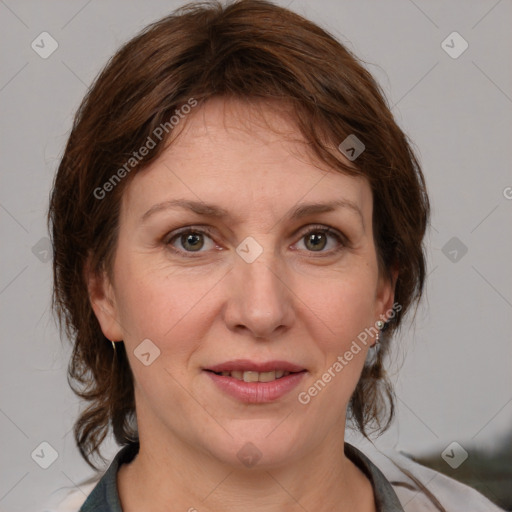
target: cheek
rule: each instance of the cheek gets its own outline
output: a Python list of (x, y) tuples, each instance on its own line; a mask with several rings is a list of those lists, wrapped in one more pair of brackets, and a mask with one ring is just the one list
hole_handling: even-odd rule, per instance
[(375, 301), (375, 277), (371, 271), (342, 276), (327, 281), (324, 286), (312, 293), (310, 287), (307, 304), (310, 308), (309, 319), (310, 326), (315, 326), (311, 331), (313, 344), (311, 352), (316, 353), (319, 363), (310, 379), (301, 390), (299, 401), (314, 416), (324, 416), (326, 423), (337, 424), (345, 414), (346, 407), (359, 379), (371, 343), (370, 339), (365, 343), (358, 340), (358, 336), (374, 323)]
[(317, 318), (318, 327), (329, 334), (327, 336), (318, 336), (317, 340), (323, 340), (324, 348), (328, 352), (344, 350), (366, 328), (374, 324), (375, 318), (375, 287), (376, 277), (369, 267), (363, 267), (362, 272), (353, 272), (348, 275), (334, 276), (330, 279), (323, 282), (322, 286), (308, 287), (303, 292), (307, 299), (306, 303)]
[(212, 275), (191, 277), (189, 270), (181, 271), (171, 271), (167, 268), (152, 268), (142, 255), (140, 258), (119, 258), (117, 271), (119, 287), (116, 295), (119, 299), (118, 308), (121, 323), (127, 334), (129, 344), (135, 344), (146, 338), (154, 340), (157, 345), (173, 345), (173, 350), (180, 351), (179, 340), (187, 340), (186, 346), (194, 345), (193, 339), (201, 330), (201, 319), (205, 318), (201, 306), (207, 292), (214, 287), (215, 281)]
[[(118, 311), (126, 336), (124, 340), (138, 392), (146, 398), (138, 401), (138, 407), (142, 408), (144, 400), (155, 403), (156, 409), (165, 403), (180, 409), (186, 410), (194, 406), (179, 383), (185, 382), (191, 377), (188, 373), (191, 358), (201, 345), (209, 328), (207, 307), (211, 308), (211, 296), (207, 293), (214, 285), (211, 276), (204, 279), (192, 279), (183, 272), (170, 272), (166, 269), (153, 268), (146, 262), (134, 260), (129, 261), (120, 259), (118, 269)], [(139, 347), (148, 338), (157, 348), (150, 347), (151, 358), (158, 354), (150, 365), (146, 366), (138, 359)]]

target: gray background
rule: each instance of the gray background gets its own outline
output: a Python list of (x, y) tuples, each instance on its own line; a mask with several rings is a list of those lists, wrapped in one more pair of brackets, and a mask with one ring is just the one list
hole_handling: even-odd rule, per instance
[[(473, 446), (492, 448), (510, 429), (512, 414), (512, 286), (511, 257), (512, 175), (510, 167), (512, 148), (512, 58), (512, 1), (344, 1), (282, 2), (328, 29), (365, 61), (386, 92), (397, 120), (415, 143), (426, 176), (433, 207), (432, 228), (428, 236), (429, 274), (425, 299), (413, 327), (404, 330), (395, 343), (392, 367), (398, 398), (398, 422), (377, 444), (417, 454), (433, 451), (440, 453), (454, 440), (470, 452)], [(113, 1), (0, 1), (1, 75), (0, 81), (1, 129), (1, 163), (0, 214), (1, 231), (0, 302), (1, 326), (0, 451), (1, 455), (0, 510), (14, 512), (38, 509), (52, 491), (63, 486), (72, 486), (93, 473), (78, 454), (70, 431), (80, 406), (65, 380), (70, 350), (69, 341), (61, 342), (50, 313), (51, 267), (47, 257), (45, 214), (52, 179), (70, 129), (74, 113), (93, 78), (118, 46), (147, 24), (168, 13), (182, 2), (166, 1), (131, 2)], [(455, 60), (444, 51), (440, 43), (455, 30), (470, 44), (467, 50)], [(48, 59), (42, 59), (30, 46), (43, 31), (48, 31), (60, 46)], [(44, 440), (57, 450), (58, 459), (45, 471), (30, 456)], [(118, 447), (110, 441), (104, 453), (112, 457)], [(448, 43), (457, 49), (461, 42)]]

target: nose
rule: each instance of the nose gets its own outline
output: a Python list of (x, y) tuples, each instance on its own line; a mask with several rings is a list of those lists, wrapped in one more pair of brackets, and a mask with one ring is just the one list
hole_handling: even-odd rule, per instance
[(292, 325), (294, 317), (293, 293), (286, 281), (286, 273), (282, 266), (279, 266), (273, 257), (267, 258), (262, 255), (250, 264), (238, 257), (236, 262), (225, 283), (228, 297), (224, 311), (224, 319), (229, 329), (235, 331), (239, 334), (247, 333), (254, 338), (260, 338), (268, 340), (288, 330)]

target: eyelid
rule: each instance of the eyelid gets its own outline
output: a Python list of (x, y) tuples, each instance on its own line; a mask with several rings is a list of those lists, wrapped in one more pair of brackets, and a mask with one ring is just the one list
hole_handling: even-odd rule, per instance
[(313, 231), (321, 231), (339, 238), (341, 241), (346, 242), (346, 238), (341, 232), (334, 228), (330, 226), (322, 224), (310, 224), (298, 231), (298, 235), (301, 237)]
[(193, 232), (206, 233), (210, 235), (215, 231), (212, 227), (205, 225), (198, 226), (192, 225), (179, 228), (168, 233), (162, 239), (164, 243), (169, 244), (174, 239), (178, 236), (184, 233)]

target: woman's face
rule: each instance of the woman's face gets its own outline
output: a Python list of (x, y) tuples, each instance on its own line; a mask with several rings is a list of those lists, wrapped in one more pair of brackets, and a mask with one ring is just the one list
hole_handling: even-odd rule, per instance
[(231, 465), (257, 463), (269, 467), (294, 461), (320, 451), (331, 452), (334, 442), (342, 444), (347, 404), (361, 373), (371, 338), (356, 351), (353, 342), (367, 328), (371, 327), (393, 305), (393, 286), (379, 275), (372, 229), (372, 192), (366, 180), (342, 174), (308, 159), (296, 128), (270, 108), (264, 109), (267, 126), (249, 104), (214, 99), (190, 113), (179, 137), (151, 166), (137, 174), (124, 191), (112, 282), (105, 277), (91, 281), (91, 300), (106, 337), (124, 341), (135, 381), (137, 418), (142, 446), (153, 443), (187, 453), (206, 454)]

